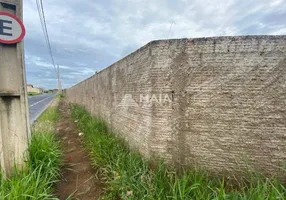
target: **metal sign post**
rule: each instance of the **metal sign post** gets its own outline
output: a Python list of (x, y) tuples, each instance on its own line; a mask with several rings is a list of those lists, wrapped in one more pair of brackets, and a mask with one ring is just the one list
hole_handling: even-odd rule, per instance
[(19, 168), (23, 167), (25, 165), (24, 154), (27, 149), (30, 136), (29, 120), (27, 102), (26, 79), (25, 75), (23, 43), (21, 42), (25, 34), (25, 29), (21, 21), (23, 16), (23, 10), (22, 0), (0, 0), (0, 151), (1, 169), (4, 175), (8, 176), (15, 166)]

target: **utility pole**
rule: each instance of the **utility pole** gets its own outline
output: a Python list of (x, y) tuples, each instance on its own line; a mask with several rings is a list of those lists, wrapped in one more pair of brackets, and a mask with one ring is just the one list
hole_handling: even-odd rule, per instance
[(25, 153), (28, 147), (30, 136), (29, 117), (28, 112), (27, 95), (24, 59), (23, 41), (22, 41), (25, 34), (25, 29), (22, 23), (23, 15), (23, 4), (22, 0), (0, 0), (0, 160), (1, 170), (5, 177), (10, 175), (15, 166), (20, 169), (25, 166)]
[(57, 69), (58, 81), (58, 89), (59, 91), (57, 92), (61, 93), (62, 91), (61, 83), (60, 76), (60, 70), (59, 65), (57, 65)]

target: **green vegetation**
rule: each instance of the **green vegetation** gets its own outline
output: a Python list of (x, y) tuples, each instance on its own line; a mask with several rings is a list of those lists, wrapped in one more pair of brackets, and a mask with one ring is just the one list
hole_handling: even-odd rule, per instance
[(82, 108), (72, 104), (71, 108), (73, 120), (77, 120), (79, 127), (84, 134), (84, 138), (87, 148), (90, 152), (94, 167), (100, 169), (107, 185), (103, 199), (126, 199), (139, 200), (143, 199), (154, 200), (176, 199), (185, 200), (194, 199), (198, 200), (217, 199), (231, 199), (235, 200), (242, 199), (247, 200), (282, 199), (286, 199), (286, 191), (282, 184), (274, 179), (268, 179), (253, 173), (249, 177), (248, 182), (244, 181), (238, 181), (234, 185), (222, 178), (211, 177), (207, 171), (199, 170), (187, 171), (179, 175), (172, 170), (165, 167), (164, 164), (160, 164), (156, 167), (151, 168), (151, 164), (146, 161), (137, 153), (132, 153), (122, 140), (110, 133), (105, 123), (101, 120), (93, 118)]
[(60, 147), (60, 143), (56, 140), (55, 135), (55, 124), (58, 118), (58, 111), (57, 107), (53, 107), (46, 110), (32, 129), (32, 135), (31, 142), (28, 149), (29, 155), (27, 159), (27, 168), (23, 170), (15, 169), (13, 175), (5, 181), (1, 175), (0, 180), (0, 199), (14, 200), (47, 199), (57, 199), (53, 197), (53, 186), (59, 177), (60, 169), (60, 158), (61, 154)]
[(65, 97), (65, 94), (62, 92), (58, 94), (59, 98), (62, 99)]
[(30, 92), (28, 92), (28, 96), (32, 96), (41, 95), (43, 93)]

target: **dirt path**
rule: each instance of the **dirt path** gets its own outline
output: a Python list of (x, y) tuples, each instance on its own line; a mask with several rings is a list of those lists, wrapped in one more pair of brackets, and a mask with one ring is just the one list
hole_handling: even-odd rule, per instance
[(103, 191), (103, 185), (97, 176), (97, 171), (91, 167), (90, 160), (88, 154), (85, 150), (83, 146), (82, 136), (79, 136), (79, 131), (70, 116), (68, 106), (65, 102), (61, 101), (59, 107), (61, 116), (56, 126), (58, 136), (60, 137), (63, 143), (64, 149), (64, 153), (63, 158), (64, 162), (64, 166), (62, 170), (63, 178), (57, 185), (57, 196), (62, 200), (64, 200), (73, 194), (71, 199), (90, 200), (99, 198)]

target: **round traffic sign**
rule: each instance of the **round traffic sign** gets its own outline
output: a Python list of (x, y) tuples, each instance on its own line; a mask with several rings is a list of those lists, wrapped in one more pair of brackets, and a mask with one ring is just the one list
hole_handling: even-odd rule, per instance
[(0, 12), (0, 43), (8, 44), (12, 44), (20, 42), (23, 39), (25, 35), (25, 29), (23, 24), (20, 19), (13, 15), (9, 13), (4, 12)]

